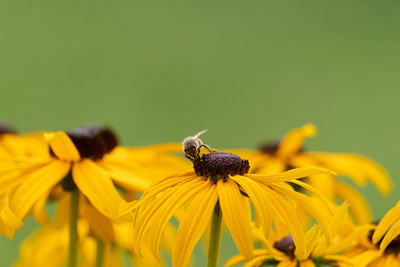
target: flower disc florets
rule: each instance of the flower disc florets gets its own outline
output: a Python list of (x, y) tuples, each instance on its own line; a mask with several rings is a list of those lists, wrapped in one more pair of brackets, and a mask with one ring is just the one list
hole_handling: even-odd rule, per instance
[(199, 176), (203, 176), (208, 178), (215, 182), (222, 178), (226, 178), (230, 175), (235, 175), (237, 174), (242, 175), (248, 172), (250, 167), (248, 160), (243, 160), (237, 155), (232, 153), (220, 152), (215, 152), (213, 153), (205, 154), (193, 160), (193, 166), (195, 173)]
[(77, 128), (70, 131), (66, 132), (76, 147), (79, 152), (81, 157), (90, 158), (94, 160), (102, 158), (106, 154), (112, 151), (118, 144), (117, 138), (113, 132), (109, 129), (104, 127), (92, 126)]
[(274, 248), (284, 253), (292, 258), (294, 258), (295, 249), (296, 249), (293, 239), (291, 235), (289, 235), (283, 238), (279, 241), (274, 244)]

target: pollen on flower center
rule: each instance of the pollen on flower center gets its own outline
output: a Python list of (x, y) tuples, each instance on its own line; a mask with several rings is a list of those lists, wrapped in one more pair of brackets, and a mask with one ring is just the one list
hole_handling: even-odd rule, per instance
[(10, 133), (15, 133), (15, 131), (7, 124), (3, 122), (0, 122), (0, 135)]
[(275, 243), (273, 247), (280, 251), (293, 258), (294, 258), (294, 253), (296, 248), (292, 237), (293, 236), (289, 235), (280, 240), (280, 241)]
[(112, 151), (118, 144), (117, 138), (113, 132), (109, 129), (104, 127), (92, 126), (77, 128), (70, 131), (66, 132), (78, 150), (81, 157), (91, 158), (95, 160), (102, 158), (106, 154)]
[(248, 172), (250, 167), (248, 160), (243, 160), (237, 155), (232, 153), (220, 152), (213, 152), (215, 153), (205, 154), (198, 158), (193, 161), (193, 166), (195, 173), (199, 176), (203, 176), (208, 178), (215, 182), (222, 178), (227, 178), (229, 175), (244, 174)]

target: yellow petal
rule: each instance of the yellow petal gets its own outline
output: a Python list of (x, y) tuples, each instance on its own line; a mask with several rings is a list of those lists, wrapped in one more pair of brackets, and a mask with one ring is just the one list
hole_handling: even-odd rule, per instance
[[(202, 178), (198, 177), (184, 183), (168, 188), (151, 201), (145, 202), (137, 212), (137, 217), (134, 229), (135, 229), (134, 237), (135, 239), (135, 251), (139, 254), (141, 254), (143, 244), (143, 240), (149, 229), (151, 229), (151, 233), (148, 236), (149, 242), (156, 245), (151, 247), (154, 256), (157, 256), (159, 240), (162, 235), (163, 230), (168, 221), (173, 215), (183, 204), (200, 191), (207, 186), (208, 182)], [(149, 195), (153, 193), (150, 190)]]
[(289, 170), (288, 171), (276, 174), (267, 175), (261, 174), (245, 174), (244, 176), (248, 177), (257, 181), (265, 183), (276, 182), (282, 182), (295, 179), (302, 178), (314, 175), (321, 174), (330, 174), (335, 175), (335, 173), (329, 170), (323, 168), (313, 167), (306, 167), (302, 168), (297, 168)]
[(57, 160), (53, 160), (43, 167), (36, 170), (25, 177), (25, 180), (10, 197), (10, 206), (11, 210), (15, 213), (18, 218), (23, 219), (27, 213), (38, 199), (44, 195), (67, 175), (70, 170), (70, 163), (65, 162)]
[(98, 210), (93, 207), (92, 205), (85, 201), (81, 201), (80, 204), (79, 214), (81, 218), (85, 218), (89, 222), (90, 226), (91, 233), (97, 238), (107, 243), (111, 243), (114, 239), (114, 231), (113, 226), (110, 219), (101, 214)]
[(104, 160), (100, 160), (96, 162), (114, 181), (122, 187), (126, 189), (138, 192), (144, 192), (150, 186), (153, 181), (149, 179), (145, 179), (145, 178), (141, 176), (135, 175), (132, 169), (117, 162), (111, 162)]
[(339, 198), (344, 201), (348, 201), (350, 209), (356, 220), (359, 225), (371, 223), (372, 219), (372, 213), (368, 204), (365, 198), (358, 191), (351, 187), (349, 185), (338, 180), (335, 180), (335, 190), (338, 197)]
[(46, 140), (54, 153), (57, 157), (57, 158), (61, 160), (72, 161), (76, 161), (80, 160), (80, 156), (79, 152), (75, 146), (72, 141), (65, 132), (61, 131), (50, 133), (45, 133), (44, 136)]
[(316, 266), (312, 260), (310, 259), (302, 261), (301, 261), (299, 265), (299, 267), (316, 267)]
[(279, 262), (277, 266), (275, 267), (297, 267), (298, 263), (296, 260), (286, 259), (286, 260)]
[(253, 247), (252, 238), (250, 232), (250, 223), (248, 217), (248, 203), (246, 203), (245, 198), (240, 192), (237, 185), (234, 181), (230, 179), (226, 179), (226, 182), (219, 180), (217, 184), (219, 199), (222, 212), (223, 218), (240, 253), (246, 257), (247, 259), (251, 259), (253, 256)]
[(206, 228), (209, 224), (216, 204), (218, 199), (217, 187), (213, 184), (210, 184), (209, 186), (198, 193), (193, 199), (187, 209), (185, 216), (181, 222), (178, 231), (176, 244), (172, 258), (173, 266), (177, 267), (187, 265), (194, 247), (203, 234)]
[(324, 205), (324, 206), (328, 208), (328, 209), (332, 214), (334, 211), (334, 209), (332, 203), (320, 192), (308, 184), (298, 180), (290, 180), (290, 182), (298, 185), (306, 189), (316, 196)]
[(380, 250), (382, 254), (383, 252), (393, 239), (395, 239), (400, 233), (400, 220), (397, 221), (397, 222), (393, 224), (384, 237), (380, 246)]
[(388, 194), (391, 188), (392, 181), (385, 169), (372, 160), (364, 156), (347, 153), (335, 153), (313, 152), (305, 152), (306, 155), (315, 159), (319, 166), (328, 168), (336, 172), (340, 175), (347, 176), (359, 185), (363, 186), (367, 180), (371, 181), (380, 191), (384, 195)]
[(273, 183), (275, 184), (271, 184), (271, 188), (280, 193), (286, 196), (290, 199), (292, 199), (314, 217), (314, 218), (321, 226), (330, 241), (332, 238), (332, 234), (330, 230), (329, 220), (333, 216), (329, 212), (326, 207), (322, 206), (318, 207), (314, 201), (310, 198), (303, 194), (297, 192), (293, 190), (288, 190), (277, 183)]
[(80, 162), (74, 163), (72, 170), (73, 179), (78, 188), (101, 213), (114, 220), (118, 218), (119, 213), (119, 209), (123, 200), (114, 186), (110, 178), (92, 161), (88, 159), (84, 159)]
[(289, 232), (292, 237), (296, 247), (295, 253), (301, 258), (305, 258), (306, 252), (304, 241), (304, 235), (303, 228), (297, 215), (295, 210), (292, 205), (288, 204), (290, 203), (269, 187), (265, 186), (266, 191), (268, 192), (268, 196), (272, 205), (274, 212), (286, 226)]
[(300, 151), (304, 143), (305, 138), (307, 137), (311, 137), (315, 136), (316, 132), (316, 129), (314, 125), (310, 124), (306, 124), (300, 128), (292, 130), (293, 131), (288, 132), (282, 140), (278, 149), (277, 153), (278, 157), (286, 159), (287, 158)]
[[(239, 254), (238, 254), (227, 261), (224, 265), (224, 267), (230, 267), (243, 262), (247, 260), (246, 259), (243, 255)], [(270, 257), (265, 249), (255, 249), (254, 252), (254, 257), (264, 257), (266, 256), (267, 258)]]
[(253, 259), (249, 261), (245, 264), (244, 263), (243, 267), (256, 267), (260, 266), (263, 262), (270, 258), (268, 255), (261, 255), (263, 256), (258, 256), (253, 258)]
[(46, 224), (50, 222), (50, 219), (45, 208), (45, 205), (47, 201), (50, 191), (48, 191), (41, 197), (39, 199), (34, 205), (33, 208), (33, 213), (35, 218), (38, 223), (42, 225)]
[(377, 243), (388, 230), (394, 223), (400, 219), (400, 201), (390, 210), (389, 210), (378, 225), (375, 231), (372, 239), (374, 243)]
[(23, 224), (22, 220), (17, 217), (14, 213), (8, 206), (4, 206), (0, 214), (4, 229), (3, 228), (4, 232), (9, 239), (12, 239), (15, 231), (16, 230), (23, 226)]
[(256, 215), (257, 220), (260, 220), (260, 224), (263, 230), (263, 234), (267, 237), (272, 227), (272, 210), (270, 205), (269, 200), (261, 186), (254, 181), (248, 178), (241, 176), (236, 175), (231, 178), (238, 183), (243, 190), (249, 197), (253, 204)]

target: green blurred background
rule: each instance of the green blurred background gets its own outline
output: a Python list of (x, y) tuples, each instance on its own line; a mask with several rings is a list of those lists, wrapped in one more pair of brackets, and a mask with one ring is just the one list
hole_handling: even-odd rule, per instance
[[(2, 0), (0, 4), (0, 86), (1, 94), (0, 117), (13, 125), (20, 131), (68, 129), (88, 123), (108, 124), (116, 129), (124, 145), (140, 145), (179, 140), (202, 129), (210, 130), (203, 139), (216, 148), (237, 147), (253, 147), (263, 140), (278, 138), (291, 128), (310, 122), (315, 123), (319, 130), (318, 136), (307, 143), (308, 149), (360, 153), (374, 158), (388, 169), (397, 185), (400, 172), (398, 153), (400, 149), (399, 99), (400, 37), (400, 1), (226, 1), (76, 1), (45, 0), (31, 1)], [(16, 235), (13, 241), (0, 237), (0, 266), (9, 266), (18, 256), (18, 246), (22, 239), (38, 225), (31, 219)], [(361, 190), (369, 197), (376, 218), (380, 218), (398, 199), (399, 190), (395, 189), (389, 197), (383, 199), (371, 185)], [(223, 242), (223, 261), (236, 252), (234, 245), (228, 239)], [(204, 260), (198, 248), (195, 266), (204, 266)]]

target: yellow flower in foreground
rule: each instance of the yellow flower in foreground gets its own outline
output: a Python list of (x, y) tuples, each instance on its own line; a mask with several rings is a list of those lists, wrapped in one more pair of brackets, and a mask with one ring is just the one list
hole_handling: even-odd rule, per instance
[[(316, 132), (315, 126), (311, 124), (306, 124), (303, 127), (289, 131), (280, 142), (265, 144), (259, 151), (243, 150), (238, 150), (237, 153), (245, 156), (252, 161), (251, 173), (272, 173), (281, 172), (293, 168), (315, 166), (329, 169), (335, 172), (340, 176), (347, 176), (360, 186), (364, 186), (367, 181), (372, 182), (384, 196), (389, 193), (391, 186), (391, 182), (388, 174), (383, 168), (369, 158), (357, 154), (345, 153), (311, 152), (303, 150), (303, 145), (306, 138), (314, 136)], [(306, 179), (306, 182), (314, 187), (324, 194), (328, 199), (333, 201), (338, 199), (349, 202), (351, 212), (359, 224), (365, 224), (370, 222), (372, 218), (371, 212), (368, 203), (360, 193), (352, 187), (329, 174), (311, 176)]]
[(315, 192), (313, 188), (295, 179), (317, 174), (330, 173), (328, 170), (319, 168), (300, 168), (281, 173), (268, 175), (256, 174), (247, 174), (249, 167), (249, 162), (232, 153), (217, 152), (206, 154), (193, 160), (194, 171), (171, 176), (155, 182), (145, 193), (136, 205), (134, 231), (135, 249), (140, 256), (146, 249), (150, 249), (153, 255), (158, 255), (159, 243), (164, 229), (170, 219), (182, 206), (188, 205), (180, 221), (176, 245), (172, 256), (173, 266), (187, 266), (192, 250), (210, 223), (211, 218), (214, 212), (221, 212), (224, 221), (242, 255), (249, 259), (253, 257), (253, 245), (250, 230), (250, 212), (249, 199), (254, 207), (256, 223), (266, 236), (271, 229), (273, 215), (280, 217), (290, 233), (299, 249), (303, 254), (304, 240), (302, 226), (293, 206), (293, 201), (302, 206), (327, 230), (329, 219), (332, 214), (328, 207), (329, 203), (322, 204), (320, 199), (315, 200), (295, 191), (289, 186), (288, 182), (303, 186)]
[[(162, 169), (150, 171), (155, 168), (151, 161), (158, 163), (164, 159), (164, 151), (153, 146), (148, 149), (142, 148), (135, 150), (119, 146), (115, 136), (108, 128), (92, 127), (73, 129), (67, 133), (62, 131), (44, 134), (46, 153), (38, 155), (29, 155), (15, 157), (11, 155), (0, 159), (0, 162), (8, 162), (15, 159), (15, 168), (0, 173), (0, 184), (6, 186), (1, 189), (9, 192), (9, 196), (3, 201), (5, 206), (1, 212), (1, 217), (7, 236), (12, 237), (14, 231), (23, 225), (23, 221), (28, 214), (32, 210), (36, 203), (41, 202), (43, 207), (49, 194), (61, 183), (66, 191), (72, 190), (75, 186), (88, 198), (92, 205), (104, 215), (111, 219), (117, 219), (121, 207), (126, 204), (119, 194), (113, 183), (125, 189), (132, 190), (139, 192), (144, 191), (150, 184), (154, 178), (147, 175), (144, 169), (148, 170), (153, 176), (161, 176), (168, 172)], [(172, 161), (176, 164), (183, 161), (174, 155), (174, 160), (169, 160), (168, 164)]]
[[(368, 231), (371, 227), (355, 227), (350, 223), (346, 217), (347, 209), (347, 205), (342, 205), (337, 211), (330, 221), (330, 230), (334, 237), (333, 242), (329, 242), (327, 238), (323, 235), (319, 226), (315, 225), (308, 230), (304, 236), (304, 244), (305, 248), (302, 253), (299, 252), (290, 235), (284, 237), (274, 236), (273, 232), (267, 240), (259, 232), (255, 231), (256, 238), (262, 242), (265, 248), (256, 250), (254, 259), (247, 262), (244, 266), (249, 267), (265, 266), (266, 267), (272, 266), (285, 267), (309, 267), (326, 266), (349, 267), (354, 267), (358, 266), (352, 259), (340, 254), (344, 251), (347, 251), (355, 246), (357, 243), (359, 236)], [(228, 261), (224, 266), (230, 267), (246, 261), (246, 258), (241, 255), (237, 255)]]

